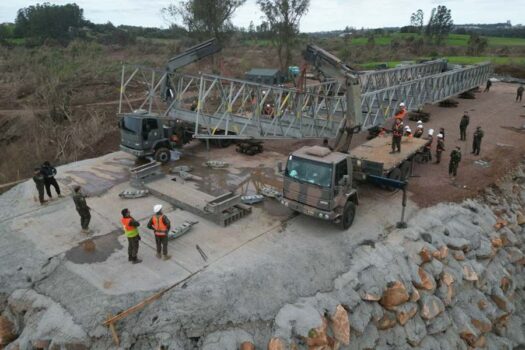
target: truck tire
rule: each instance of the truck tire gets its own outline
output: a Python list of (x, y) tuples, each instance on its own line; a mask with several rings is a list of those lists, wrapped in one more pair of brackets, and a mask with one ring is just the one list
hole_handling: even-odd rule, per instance
[(409, 177), (410, 176), (410, 172), (411, 166), (410, 161), (404, 161), (400, 166), (401, 175), (401, 179), (402, 181), (406, 181)]
[(154, 156), (155, 160), (163, 164), (165, 164), (169, 162), (171, 158), (171, 154), (168, 148), (164, 147), (159, 147), (155, 152)]
[(352, 224), (354, 220), (356, 209), (355, 203), (353, 201), (349, 200), (345, 205), (340, 221), (340, 228), (343, 230), (347, 230)]

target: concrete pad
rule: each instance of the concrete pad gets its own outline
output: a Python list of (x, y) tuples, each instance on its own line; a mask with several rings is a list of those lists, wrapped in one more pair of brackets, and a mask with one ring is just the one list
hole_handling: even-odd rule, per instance
[(173, 210), (172, 205), (151, 195), (144, 197), (133, 199), (123, 199), (118, 196), (118, 194), (125, 190), (133, 189), (128, 182), (125, 182), (114, 186), (101, 196), (88, 199), (90, 205), (103, 215), (116, 224), (120, 226), (121, 212), (122, 208), (128, 208), (135, 219), (139, 221), (143, 219), (150, 218), (153, 213), (153, 206), (157, 204), (162, 204), (164, 212), (168, 212)]
[(48, 256), (54, 256), (70, 249), (88, 237), (102, 235), (112, 231), (119, 227), (116, 224), (109, 221), (95, 211), (91, 210), (90, 234), (81, 233), (80, 217), (75, 208), (71, 198), (59, 199), (56, 204), (43, 207), (36, 211), (19, 216), (6, 222), (5, 224), (11, 232), (33, 243), (37, 249), (41, 251)]
[(138, 257), (143, 260), (141, 264), (133, 264), (128, 261), (127, 250), (127, 238), (123, 235), (118, 235), (118, 241), (123, 248), (114, 252), (105, 261), (98, 263), (75, 263), (68, 260), (65, 265), (69, 270), (75, 273), (105, 293), (113, 295), (121, 294), (125, 294), (138, 291), (145, 291), (154, 290), (168, 286), (188, 276), (191, 273), (182, 267), (173, 260), (166, 261), (156, 258), (154, 250), (144, 244), (140, 244)]

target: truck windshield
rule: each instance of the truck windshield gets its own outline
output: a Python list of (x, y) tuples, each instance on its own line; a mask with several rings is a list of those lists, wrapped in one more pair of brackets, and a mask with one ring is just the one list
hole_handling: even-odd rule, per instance
[(121, 128), (126, 131), (134, 134), (138, 134), (140, 132), (141, 124), (141, 119), (128, 116), (124, 116), (121, 120)]
[(331, 165), (297, 157), (290, 156), (285, 170), (285, 176), (303, 182), (311, 183), (323, 187), (330, 187), (332, 180), (332, 169)]

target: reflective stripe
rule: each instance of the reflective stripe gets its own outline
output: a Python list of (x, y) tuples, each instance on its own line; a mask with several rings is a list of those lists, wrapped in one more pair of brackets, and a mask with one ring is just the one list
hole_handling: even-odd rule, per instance
[(127, 218), (122, 218), (121, 221), (126, 237), (131, 238), (132, 238), (138, 235), (138, 230), (136, 227), (132, 226), (130, 226), (132, 219), (131, 217)]
[(162, 236), (167, 234), (167, 227), (164, 223), (164, 220), (162, 220), (163, 215), (161, 216), (154, 215), (152, 218), (152, 224), (154, 231), (155, 235), (157, 235)]

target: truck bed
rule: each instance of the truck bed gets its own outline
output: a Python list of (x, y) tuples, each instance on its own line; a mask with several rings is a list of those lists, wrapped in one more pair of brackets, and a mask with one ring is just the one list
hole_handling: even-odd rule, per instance
[(387, 173), (415, 154), (428, 144), (429, 140), (421, 138), (407, 137), (403, 137), (401, 143), (401, 152), (392, 154), (391, 151), (392, 138), (389, 134), (384, 136), (379, 136), (360, 145), (351, 150), (351, 157), (355, 159), (383, 164), (383, 172)]

